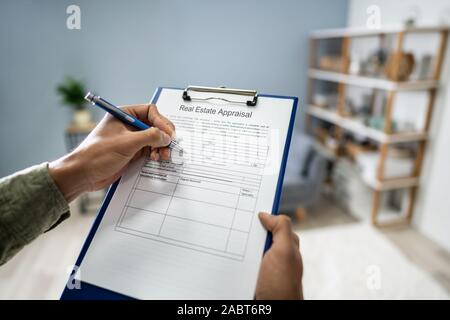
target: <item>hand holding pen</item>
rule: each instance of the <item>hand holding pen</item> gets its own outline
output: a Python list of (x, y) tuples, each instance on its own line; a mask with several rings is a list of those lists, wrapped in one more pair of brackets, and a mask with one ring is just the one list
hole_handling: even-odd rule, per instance
[(78, 147), (69, 154), (49, 164), (50, 173), (66, 200), (71, 201), (84, 192), (98, 190), (109, 185), (121, 177), (130, 162), (144, 154), (155, 160), (169, 160), (171, 148), (169, 146), (175, 133), (175, 128), (172, 122), (159, 113), (155, 105), (144, 104), (140, 105), (125, 106), (119, 109), (130, 116), (149, 126), (149, 129), (141, 130), (136, 130), (109, 114), (105, 116), (89, 135)]
[[(145, 130), (149, 129), (154, 126), (162, 125), (162, 130), (165, 124), (171, 123), (168, 119), (159, 114), (155, 105), (150, 105), (150, 110), (147, 118), (143, 118), (143, 122), (134, 116), (117, 107), (99, 96), (95, 95), (90, 92), (88, 92), (85, 97), (85, 100), (92, 103), (92, 104), (101, 108), (116, 118), (124, 123), (133, 127), (138, 130)], [(167, 147), (173, 149), (180, 151), (184, 151), (174, 139), (173, 141), (173, 135), (171, 140)], [(150, 118), (154, 122), (160, 121), (162, 123), (155, 123), (153, 124), (149, 123)]]

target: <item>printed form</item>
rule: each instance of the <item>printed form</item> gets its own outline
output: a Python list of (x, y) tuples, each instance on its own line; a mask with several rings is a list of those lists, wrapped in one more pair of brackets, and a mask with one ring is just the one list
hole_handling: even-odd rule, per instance
[[(171, 161), (152, 161), (144, 158), (131, 164), (121, 179), (77, 274), (82, 281), (136, 298), (145, 299), (253, 299), (259, 269), (267, 234), (257, 216), (259, 211), (271, 212), (273, 206), (283, 153), (293, 106), (293, 100), (267, 97), (260, 97), (255, 107), (215, 100), (205, 101), (184, 101), (181, 96), (183, 91), (176, 89), (162, 89), (156, 104), (160, 112), (168, 117), (176, 125), (177, 139), (185, 152), (173, 152)], [(207, 97), (210, 93), (194, 93)]]

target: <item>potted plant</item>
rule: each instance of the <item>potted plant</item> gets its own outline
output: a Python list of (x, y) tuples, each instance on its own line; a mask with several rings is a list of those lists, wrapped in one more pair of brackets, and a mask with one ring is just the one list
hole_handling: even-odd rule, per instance
[(86, 92), (83, 82), (75, 79), (71, 77), (66, 77), (62, 83), (57, 87), (57, 91), (62, 98), (63, 103), (69, 107), (73, 109), (73, 123), (78, 126), (82, 127), (87, 126), (91, 123), (91, 114), (86, 106), (86, 101), (84, 100), (84, 96)]

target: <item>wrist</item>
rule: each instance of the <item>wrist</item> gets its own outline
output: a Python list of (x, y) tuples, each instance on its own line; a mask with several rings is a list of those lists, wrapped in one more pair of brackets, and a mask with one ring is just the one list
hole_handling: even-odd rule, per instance
[(76, 154), (72, 153), (49, 163), (49, 172), (55, 183), (67, 201), (70, 202), (89, 189), (88, 183), (84, 176), (84, 171), (82, 162)]

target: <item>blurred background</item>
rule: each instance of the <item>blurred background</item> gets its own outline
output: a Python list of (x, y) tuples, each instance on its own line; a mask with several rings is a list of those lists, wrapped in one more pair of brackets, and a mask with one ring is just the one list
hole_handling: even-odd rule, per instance
[[(88, 89), (102, 94), (118, 104), (147, 103), (158, 86), (184, 87), (190, 84), (256, 89), (260, 92), (298, 96), (300, 102), (284, 185), (280, 212), (290, 215), (301, 240), (301, 249), (304, 262), (304, 294), (308, 299), (449, 299), (450, 295), (450, 95), (450, 51), (447, 47), (450, 6), (447, 0), (409, 0), (399, 1), (375, 0), (191, 1), (105, 1), (10, 0), (0, 2), (0, 177), (32, 165), (54, 159), (73, 149), (91, 130), (103, 114), (85, 105), (79, 97)], [(0, 299), (55, 299), (59, 297), (104, 195), (101, 191), (83, 196), (72, 204), (72, 218), (27, 247), (0, 269)], [(80, 9), (79, 29), (72, 19), (71, 4)]]

